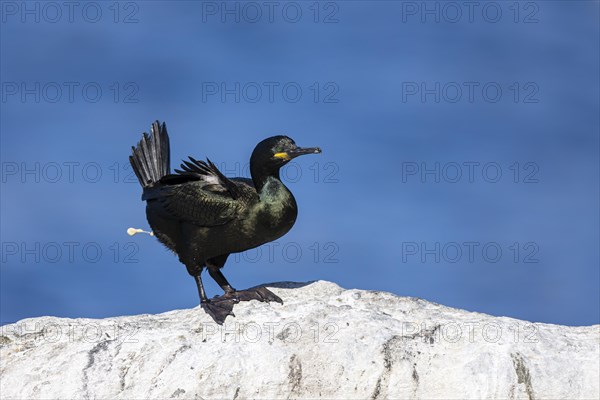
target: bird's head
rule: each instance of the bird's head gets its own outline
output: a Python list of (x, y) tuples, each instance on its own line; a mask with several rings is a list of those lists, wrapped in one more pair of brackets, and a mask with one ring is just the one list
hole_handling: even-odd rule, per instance
[(262, 170), (264, 172), (276, 172), (291, 160), (301, 155), (321, 153), (321, 149), (317, 147), (303, 148), (296, 145), (293, 139), (286, 136), (280, 135), (268, 138), (258, 143), (253, 152), (251, 158), (251, 168)]

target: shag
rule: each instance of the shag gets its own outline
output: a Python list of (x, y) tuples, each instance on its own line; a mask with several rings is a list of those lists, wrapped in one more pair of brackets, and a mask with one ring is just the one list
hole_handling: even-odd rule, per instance
[[(150, 134), (145, 132), (137, 147), (132, 147), (132, 154), (129, 158), (133, 169), (143, 189), (142, 200), (146, 200), (146, 213), (148, 222), (158, 240), (175, 253), (195, 280), (200, 298), (200, 305), (218, 324), (222, 324), (228, 315), (234, 316), (232, 309), (236, 302), (253, 300), (284, 303), (279, 297), (264, 287), (239, 291), (233, 288), (220, 271), (230, 254), (254, 248), (279, 238), (288, 232), (295, 223), (297, 215), (297, 205), (293, 195), (280, 179), (280, 168), (296, 157), (308, 154), (321, 153), (320, 147), (304, 148), (298, 147), (292, 139), (286, 136), (273, 136), (258, 143), (250, 157), (250, 171), (252, 179), (238, 177), (228, 178), (207, 158), (206, 162), (189, 157), (189, 161), (183, 161), (180, 168), (170, 172), (170, 147), (166, 124), (155, 121), (152, 125)], [(200, 275), (206, 267), (209, 274), (224, 291), (224, 295), (207, 298)]]

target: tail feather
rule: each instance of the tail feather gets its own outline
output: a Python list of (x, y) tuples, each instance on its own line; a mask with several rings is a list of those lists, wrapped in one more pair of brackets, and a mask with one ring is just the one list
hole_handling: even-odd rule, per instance
[(155, 121), (152, 125), (151, 134), (144, 132), (142, 138), (136, 147), (132, 147), (132, 154), (129, 158), (132, 167), (140, 183), (144, 188), (152, 186), (160, 180), (164, 176), (170, 174), (170, 145), (165, 122), (161, 125), (159, 121)]

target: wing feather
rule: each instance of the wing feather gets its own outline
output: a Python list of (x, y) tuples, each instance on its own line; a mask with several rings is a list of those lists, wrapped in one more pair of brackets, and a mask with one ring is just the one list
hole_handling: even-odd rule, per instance
[(242, 178), (236, 178), (232, 180), (224, 176), (214, 163), (207, 159), (207, 162), (197, 160), (189, 156), (189, 161), (182, 161), (181, 170), (176, 169), (174, 174), (169, 174), (162, 178), (159, 185), (145, 190), (142, 197), (143, 200), (158, 200), (167, 212), (175, 218), (201, 226), (213, 226), (225, 224), (238, 217), (242, 216), (253, 202), (258, 201), (258, 195), (248, 179)]

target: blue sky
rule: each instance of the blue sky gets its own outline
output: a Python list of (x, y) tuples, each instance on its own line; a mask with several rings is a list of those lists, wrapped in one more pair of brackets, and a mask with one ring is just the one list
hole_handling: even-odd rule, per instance
[[(147, 228), (141, 190), (127, 166), (130, 148), (155, 119), (168, 122), (173, 166), (184, 157), (210, 158), (230, 176), (244, 174), (254, 144), (271, 135), (288, 134), (300, 145), (322, 147), (323, 154), (299, 158), (281, 174), (299, 202), (299, 219), (291, 232), (273, 244), (231, 258), (223, 272), (237, 289), (273, 281), (331, 280), (344, 287), (388, 291), (470, 310), (536, 321), (574, 325), (600, 324), (599, 227), (599, 17), (598, 1), (484, 2), (472, 10), (459, 3), (429, 2), (279, 2), (270, 9), (263, 4), (179, 1), (83, 2), (71, 10), (38, 2), (2, 2), (1, 17), (1, 235), (2, 249), (0, 322), (5, 323), (36, 316), (100, 317), (159, 312), (198, 305), (195, 284), (177, 258), (150, 236), (126, 236), (127, 227)], [(217, 286), (206, 278), (209, 294), (219, 294)]]

